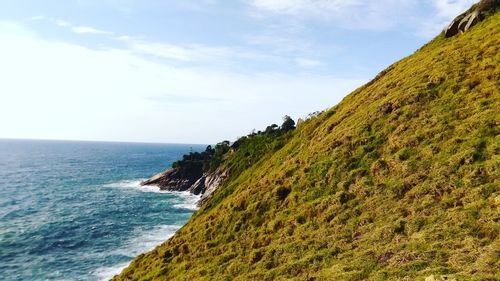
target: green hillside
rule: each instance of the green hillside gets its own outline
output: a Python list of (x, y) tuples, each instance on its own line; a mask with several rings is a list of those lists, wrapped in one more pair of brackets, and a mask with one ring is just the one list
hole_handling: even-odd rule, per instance
[(459, 280), (500, 280), (500, 109), (500, 13), (495, 13), (463, 34), (446, 39), (442, 34), (410, 56), (390, 66), (371, 81), (348, 96), (338, 105), (301, 124), (292, 132), (283, 147), (276, 147), (275, 152), (226, 181), (211, 200), (205, 204), (175, 236), (151, 252), (139, 256), (115, 280), (421, 280), (430, 275), (448, 275)]

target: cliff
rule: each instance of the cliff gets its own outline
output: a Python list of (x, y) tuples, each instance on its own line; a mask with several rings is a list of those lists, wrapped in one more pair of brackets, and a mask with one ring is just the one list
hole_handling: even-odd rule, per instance
[(233, 169), (214, 194), (173, 237), (155, 249), (136, 258), (115, 280), (445, 280), (500, 280), (500, 92), (499, 45), (500, 15), (493, 9), (465, 32), (449, 37), (442, 34), (408, 57), (396, 62), (334, 107), (301, 123), (282, 143), (268, 150), (250, 165), (244, 165), (245, 152), (232, 159)]
[(173, 191), (187, 191), (196, 195), (201, 195), (200, 200), (198, 204), (200, 205), (212, 197), (214, 193), (225, 179), (228, 177), (228, 170), (224, 171), (219, 169), (215, 171), (202, 173), (202, 171), (197, 169), (190, 170), (190, 173), (183, 173), (177, 168), (170, 168), (162, 172), (157, 174), (141, 183), (141, 185), (153, 185), (158, 186), (160, 190)]
[(161, 190), (174, 191), (186, 191), (197, 195), (201, 195), (199, 205), (209, 201), (218, 189), (230, 175), (235, 179), (243, 172), (260, 161), (264, 159), (286, 144), (295, 128), (295, 123), (289, 116), (285, 116), (281, 126), (274, 124), (270, 125), (263, 131), (254, 132), (246, 136), (240, 138), (231, 144), (227, 141), (220, 142), (213, 147), (210, 145), (202, 152), (192, 152), (183, 156), (181, 160), (174, 162), (171, 168), (155, 175), (141, 183), (141, 185), (153, 185), (158, 186)]

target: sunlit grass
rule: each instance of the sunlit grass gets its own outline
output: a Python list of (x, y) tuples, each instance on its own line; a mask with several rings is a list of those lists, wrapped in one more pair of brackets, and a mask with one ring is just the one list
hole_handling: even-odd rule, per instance
[(450, 274), (461, 280), (498, 280), (500, 276), (500, 211), (500, 71), (498, 67), (500, 60), (500, 14), (497, 13), (462, 35), (446, 39), (440, 35), (414, 54), (390, 66), (369, 83), (346, 97), (340, 104), (300, 125), (288, 138), (264, 149), (267, 139), (247, 146), (249, 155), (239, 154), (228, 160), (239, 172), (223, 185), (210, 203), (201, 208), (189, 222), (174, 237), (152, 251), (137, 258), (116, 280), (309, 280), (395, 280), (421, 280), (431, 274)]

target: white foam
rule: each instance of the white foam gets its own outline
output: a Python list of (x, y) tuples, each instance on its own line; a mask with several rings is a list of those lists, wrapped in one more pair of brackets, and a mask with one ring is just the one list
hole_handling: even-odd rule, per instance
[(136, 179), (134, 180), (125, 180), (112, 183), (104, 185), (104, 187), (119, 188), (135, 189), (143, 192), (162, 193), (168, 193), (177, 195), (179, 199), (174, 201), (173, 208), (192, 210), (194, 211), (198, 209), (198, 205), (197, 204), (201, 197), (200, 195), (195, 195), (187, 191), (169, 191), (161, 190), (158, 186), (154, 185), (150, 185), (144, 186), (140, 183), (146, 179)]
[[(130, 257), (130, 261), (137, 255), (151, 250), (155, 247), (172, 237), (175, 233), (183, 225), (161, 225), (148, 230), (136, 229), (130, 239), (123, 244), (120, 248), (108, 252), (107, 255), (120, 255)], [(115, 188), (135, 189), (144, 192), (167, 193), (178, 195), (172, 201), (172, 206), (179, 209), (198, 210), (197, 204), (201, 196), (194, 195), (187, 191), (181, 192), (167, 191), (163, 191), (157, 186), (142, 186), (140, 183), (145, 179), (136, 179), (134, 180), (126, 180), (104, 185), (104, 187)], [(129, 262), (111, 266), (98, 268), (94, 272), (94, 276), (99, 280), (109, 280), (128, 266)]]
[(94, 270), (94, 275), (97, 279), (98, 280), (103, 281), (107, 281), (109, 280), (116, 275), (120, 273), (123, 269), (127, 267), (129, 263), (127, 262), (128, 263), (124, 263), (109, 267), (104, 267), (100, 268), (95, 271)]
[[(134, 236), (124, 243), (122, 247), (118, 249), (109, 252), (108, 255), (121, 255), (129, 257), (131, 259), (141, 253), (149, 251), (153, 249), (174, 235), (175, 233), (182, 225), (161, 225), (149, 230), (136, 229), (134, 232)], [(94, 271), (94, 276), (99, 280), (108, 280), (120, 272), (129, 265), (129, 262), (106, 267), (101, 267)]]
[(179, 198), (173, 205), (174, 209), (175, 208), (193, 210), (195, 210), (194, 211), (198, 209), (198, 203), (201, 197), (200, 195), (195, 195), (188, 192), (177, 192), (174, 194), (177, 194)]
[(163, 191), (157, 186), (152, 185), (144, 186), (140, 183), (146, 179), (136, 179), (134, 180), (125, 180), (112, 183), (108, 184), (105, 184), (104, 187), (118, 188), (135, 189), (139, 190), (143, 192), (164, 193), (169, 193), (169, 191)]

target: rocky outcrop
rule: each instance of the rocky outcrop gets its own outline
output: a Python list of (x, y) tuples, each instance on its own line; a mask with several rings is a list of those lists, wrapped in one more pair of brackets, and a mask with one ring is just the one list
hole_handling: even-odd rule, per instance
[(483, 18), (482, 14), (478, 11), (477, 10), (472, 12), (471, 13), (462, 15), (454, 19), (450, 25), (445, 29), (445, 36), (447, 37), (451, 37), (456, 35), (460, 33), (463, 33), (467, 31), (473, 26), (482, 20)]
[(202, 204), (212, 197), (221, 184), (228, 175), (228, 171), (223, 171), (219, 169), (213, 172), (205, 173), (201, 174), (201, 171), (182, 171), (179, 169), (171, 168), (155, 175), (149, 179), (142, 182), (141, 185), (153, 185), (158, 186), (161, 190), (172, 191), (187, 191), (196, 195), (202, 195), (198, 204)]
[(182, 172), (178, 169), (171, 168), (160, 173), (155, 175), (149, 179), (142, 182), (141, 185), (154, 185), (158, 186), (161, 190), (174, 191), (185, 191), (189, 189), (200, 177), (199, 173), (188, 173)]
[(451, 37), (457, 35), (457, 34), (466, 32), (472, 27), (484, 19), (487, 14), (499, 8), (500, 4), (500, 0), (483, 0), (471, 9), (463, 14), (456, 17), (444, 31), (445, 37)]
[(201, 205), (209, 200), (215, 193), (221, 185), (223, 181), (227, 178), (229, 174), (227, 170), (226, 171), (216, 170), (215, 172), (208, 174), (204, 176), (204, 191), (198, 204)]

